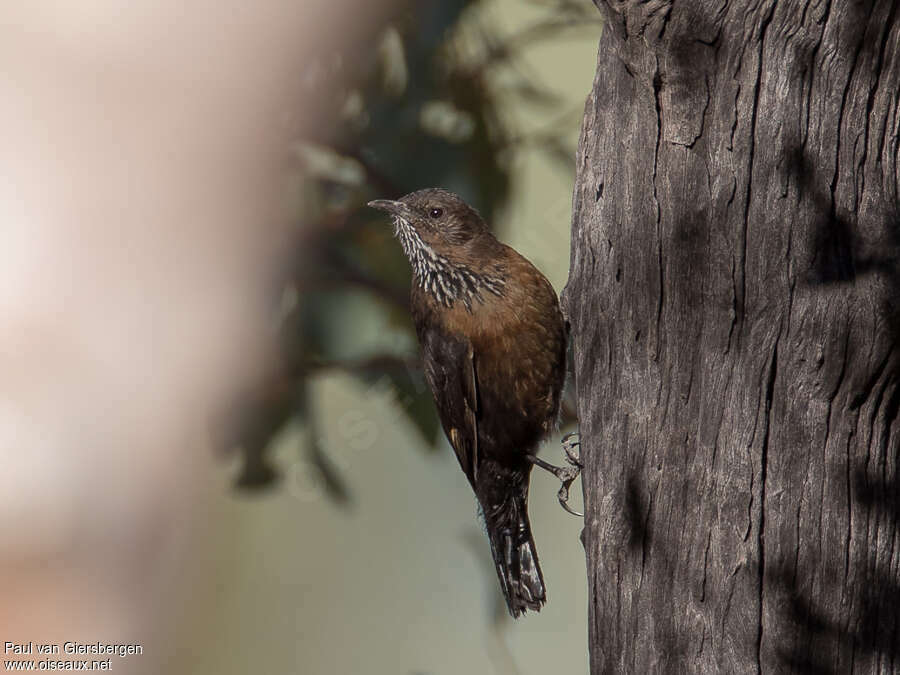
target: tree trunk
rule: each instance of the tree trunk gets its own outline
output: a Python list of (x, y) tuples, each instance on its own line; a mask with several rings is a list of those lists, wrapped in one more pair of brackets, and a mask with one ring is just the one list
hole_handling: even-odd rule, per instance
[(891, 0), (862, 1), (596, 0), (608, 18), (599, 49), (597, 75), (585, 110), (574, 199), (571, 274), (564, 301), (573, 330), (584, 475), (591, 673), (854, 673), (900, 672), (900, 487), (898, 448), (900, 396), (898, 234), (898, 135), (900, 131), (900, 4)]

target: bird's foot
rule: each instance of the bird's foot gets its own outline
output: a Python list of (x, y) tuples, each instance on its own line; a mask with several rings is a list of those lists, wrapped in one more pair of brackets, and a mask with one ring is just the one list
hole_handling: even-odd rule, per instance
[(568, 466), (558, 467), (543, 460), (534, 455), (527, 455), (528, 460), (533, 464), (551, 473), (560, 480), (561, 486), (558, 492), (558, 499), (562, 508), (569, 513), (578, 517), (583, 517), (583, 514), (572, 509), (568, 503), (570, 487), (581, 471), (582, 466), (577, 448), (579, 444), (576, 433), (570, 433), (563, 438), (562, 442)]
[(580, 469), (583, 468), (580, 458), (580, 436), (578, 432), (570, 432), (563, 437), (561, 441), (568, 463)]

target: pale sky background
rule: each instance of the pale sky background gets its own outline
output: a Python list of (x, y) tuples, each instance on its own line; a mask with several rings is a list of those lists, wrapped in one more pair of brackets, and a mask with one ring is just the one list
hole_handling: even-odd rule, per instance
[[(328, 452), (334, 457), (353, 494), (353, 505), (345, 510), (312, 492), (297, 476), (301, 429), (288, 429), (275, 455), (287, 478), (276, 488), (257, 495), (238, 494), (229, 488), (234, 465), (222, 465), (203, 536), (207, 560), (198, 561), (196, 577), (187, 587), (194, 613), (185, 620), (168, 672), (189, 675), (303, 674), (318, 675), (411, 675), (587, 673), (586, 580), (579, 520), (565, 513), (556, 502), (557, 480), (543, 472), (534, 471), (530, 501), (531, 520), (548, 590), (548, 603), (540, 614), (494, 624), (497, 582), (471, 490), (445, 440), (437, 453), (429, 453), (386, 389), (368, 389), (345, 377), (331, 376), (318, 380), (314, 393)], [(568, 176), (538, 151), (527, 150), (516, 163), (511, 204), (498, 228), (499, 236), (537, 264), (560, 292), (567, 278), (574, 157)], [(593, 78), (599, 26), (595, 32), (538, 43), (525, 53), (533, 73), (549, 85), (566, 101), (558, 110), (516, 111), (524, 129), (545, 127), (569, 109), (581, 109)], [(485, 15), (505, 32), (526, 26), (540, 15), (520, 0), (495, 0)], [(558, 463), (563, 455), (556, 438), (542, 449), (543, 457)], [(570, 120), (572, 147), (576, 143), (580, 114)], [(581, 505), (581, 481), (573, 485), (573, 504)], [(350, 423), (369, 425), (370, 443)], [(373, 341), (379, 337), (379, 325), (368, 325)]]

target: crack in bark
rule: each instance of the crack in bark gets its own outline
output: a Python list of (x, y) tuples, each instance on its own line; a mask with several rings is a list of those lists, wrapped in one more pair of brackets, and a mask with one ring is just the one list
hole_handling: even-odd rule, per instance
[(646, 552), (648, 536), (648, 526), (652, 513), (654, 500), (654, 496), (656, 491), (654, 487), (654, 490), (648, 493), (648, 502), (647, 511), (643, 523), (643, 532), (641, 540), (641, 565), (640, 580), (638, 586), (638, 591), (642, 588), (644, 576), (644, 572), (646, 560)]
[[(701, 585), (700, 601), (701, 603), (705, 602), (708, 567), (708, 557), (711, 544), (711, 531), (708, 531), (707, 541), (704, 553), (703, 574)], [(701, 650), (702, 652), (702, 645)]]
[[(830, 214), (833, 222), (837, 220), (836, 193), (838, 179), (840, 171), (841, 144), (841, 129), (843, 125), (843, 120), (847, 105), (847, 99), (854, 77), (860, 59), (859, 58), (864, 45), (864, 40), (860, 39), (857, 45), (851, 64), (850, 71), (843, 92), (838, 114), (836, 135), (835, 158), (835, 165), (831, 183), (829, 188), (830, 194)], [(853, 264), (851, 259), (850, 263), (852, 275)]]
[(659, 35), (660, 42), (663, 38), (671, 17), (671, 12), (674, 2), (669, 4), (665, 7), (664, 14), (662, 18), (662, 26)]
[(697, 142), (703, 135), (707, 112), (711, 101), (711, 97), (709, 83), (708, 75), (704, 74), (704, 78), (706, 98), (701, 114), (701, 123), (698, 132), (690, 142), (684, 142), (675, 140), (669, 141), (674, 145), (682, 146), (688, 149), (693, 149)]
[[(810, 108), (811, 97), (815, 82), (815, 78), (817, 71), (816, 62), (828, 25), (831, 14), (832, 0), (828, 0), (824, 14), (824, 19), (821, 21), (822, 29), (815, 44), (811, 50), (809, 62), (811, 67), (808, 87), (806, 87), (806, 99), (803, 112), (805, 116), (804, 132), (801, 141), (801, 150), (805, 150), (809, 132)], [(805, 24), (808, 5), (804, 10), (801, 25)]]
[(765, 529), (766, 491), (768, 454), (771, 426), (771, 411), (778, 366), (778, 352), (781, 335), (781, 328), (775, 340), (767, 377), (765, 394), (764, 430), (760, 461), (760, 511), (757, 546), (759, 551), (758, 580), (759, 587), (758, 594), (759, 607), (758, 614), (757, 659), (757, 667), (758, 673), (762, 674), (762, 647), (764, 626), (763, 625), (765, 594)]
[(734, 100), (734, 108), (735, 114), (732, 123), (729, 142), (726, 148), (729, 152), (733, 152), (734, 148), (734, 138), (738, 123), (738, 114), (739, 108), (738, 104), (742, 87), (738, 83), (736, 90)]
[(863, 145), (863, 151), (857, 167), (863, 169), (856, 172), (860, 182), (857, 188), (857, 204), (860, 197), (865, 190), (865, 164), (868, 154), (870, 123), (871, 114), (874, 108), (874, 103), (881, 80), (880, 74), (883, 66), (884, 56), (890, 31), (896, 9), (897, 3), (893, 1), (887, 20), (881, 27), (882, 32), (879, 42), (879, 47), (872, 75), (874, 81), (870, 87), (866, 102), (865, 115), (865, 126), (863, 134), (865, 141)]
[(658, 289), (658, 299), (656, 311), (655, 339), (653, 360), (658, 361), (660, 350), (660, 328), (664, 298), (664, 272), (662, 254), (661, 209), (658, 194), (657, 176), (660, 145), (662, 134), (662, 123), (660, 99), (660, 94), (662, 85), (658, 59), (657, 57), (655, 74), (653, 80), (653, 87), (655, 107), (657, 118), (657, 132), (654, 156), (652, 180), (654, 200), (656, 211), (657, 257), (659, 278)]
[(754, 182), (753, 177), (753, 171), (756, 140), (756, 130), (759, 105), (760, 90), (763, 68), (766, 33), (773, 17), (776, 3), (772, 2), (766, 15), (762, 20), (760, 29), (759, 48), (757, 58), (757, 71), (753, 91), (753, 98), (751, 106), (750, 135), (750, 140), (748, 152), (748, 168), (747, 191), (744, 212), (740, 264), (741, 281), (740, 288), (740, 323), (742, 329), (746, 308), (746, 260), (749, 224), (749, 215), (752, 199)]
[(888, 350), (883, 358), (878, 364), (872, 373), (870, 377), (864, 384), (861, 389), (851, 401), (848, 407), (851, 410), (856, 410), (860, 408), (870, 396), (885, 370), (890, 359), (892, 351)]
[(847, 531), (844, 554), (844, 573), (842, 587), (841, 599), (842, 605), (844, 602), (844, 591), (846, 588), (849, 577), (850, 565), (850, 553), (852, 540), (853, 524), (852, 493), (851, 456), (850, 434), (846, 440), (845, 455), (847, 503), (848, 516)]

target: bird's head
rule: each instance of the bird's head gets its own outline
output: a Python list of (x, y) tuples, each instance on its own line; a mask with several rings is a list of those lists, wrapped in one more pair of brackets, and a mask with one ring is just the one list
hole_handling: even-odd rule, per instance
[(395, 233), (413, 264), (423, 255), (432, 254), (450, 259), (457, 257), (461, 248), (488, 230), (481, 216), (459, 196), (443, 189), (429, 188), (410, 193), (398, 200), (377, 200), (369, 202), (369, 206), (385, 211), (391, 215), (395, 226)]
[(483, 298), (483, 290), (500, 296), (505, 282), (497, 276), (494, 255), (499, 244), (490, 232), (478, 212), (457, 195), (443, 189), (431, 188), (410, 193), (398, 200), (377, 200), (369, 202), (369, 206), (385, 211), (392, 216), (395, 232), (412, 266), (417, 285), (433, 294), (439, 302), (449, 307), (456, 301), (462, 301), (470, 310), (473, 302)]

